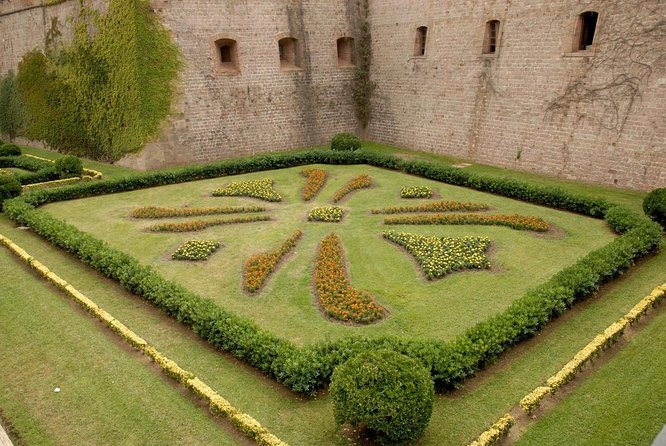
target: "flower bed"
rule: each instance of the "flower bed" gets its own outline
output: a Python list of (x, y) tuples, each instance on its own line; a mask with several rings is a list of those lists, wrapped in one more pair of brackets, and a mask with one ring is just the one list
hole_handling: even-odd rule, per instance
[(306, 182), (301, 192), (301, 196), (304, 201), (308, 201), (315, 197), (318, 194), (325, 184), (327, 179), (327, 173), (322, 169), (313, 168), (304, 170), (300, 173), (306, 177)]
[(315, 263), (314, 277), (316, 293), (324, 312), (331, 318), (346, 322), (367, 323), (376, 321), (384, 317), (385, 310), (375, 302), (374, 297), (369, 293), (357, 290), (352, 287), (347, 277), (343, 255), (341, 241), (337, 235), (332, 233), (326, 237), (320, 242)]
[(251, 293), (257, 292), (264, 284), (268, 278), (275, 270), (280, 260), (294, 248), (302, 235), (301, 231), (297, 230), (284, 243), (274, 250), (254, 255), (247, 259), (245, 263), (243, 278), (243, 285), (246, 290)]
[(546, 232), (549, 228), (549, 223), (539, 217), (523, 216), (517, 214), (509, 215), (500, 214), (490, 215), (468, 214), (435, 214), (433, 215), (416, 215), (410, 216), (388, 217), (384, 218), (384, 224), (390, 225), (487, 225), (506, 226), (518, 230), (528, 230), (540, 232)]
[(372, 181), (367, 174), (363, 174), (357, 177), (356, 177), (351, 180), (334, 194), (332, 201), (335, 203), (339, 202), (341, 200), (353, 191), (365, 188), (371, 187)]
[(451, 272), (466, 269), (490, 269), (490, 264), (485, 254), (491, 243), (490, 239), (483, 237), (466, 237), (462, 238), (427, 236), (395, 231), (384, 231), (383, 237), (403, 247), (416, 258), (424, 273), (429, 280), (441, 277)]
[(180, 246), (172, 255), (172, 259), (177, 260), (199, 261), (209, 259), (207, 258), (220, 248), (221, 244), (217, 241), (205, 240), (189, 240)]
[(218, 189), (213, 192), (213, 196), (240, 196), (256, 198), (271, 202), (280, 202), (283, 198), (273, 189), (273, 179), (267, 178), (263, 178), (265, 179), (233, 182), (224, 187)]
[(224, 219), (196, 220), (174, 223), (164, 223), (151, 226), (147, 229), (151, 232), (186, 232), (203, 230), (209, 227), (230, 224), (246, 223), (263, 221), (267, 221), (271, 219), (271, 217), (267, 215), (258, 215), (256, 216), (247, 216)]
[(401, 198), (431, 198), (433, 193), (432, 188), (424, 186), (417, 186), (413, 187), (402, 187), (400, 193)]
[(464, 211), (482, 211), (490, 209), (488, 205), (481, 203), (450, 201), (437, 201), (411, 206), (403, 206), (389, 207), (370, 210), (374, 214), (390, 214), (405, 213), (428, 212), (441, 212)]
[(223, 207), (201, 208), (172, 208), (152, 206), (133, 209), (130, 215), (130, 217), (144, 219), (157, 219), (173, 217), (184, 217), (210, 215), (225, 214), (262, 212), (267, 209), (258, 206), (246, 207)]
[(342, 208), (334, 206), (330, 207), (320, 207), (314, 208), (309, 212), (308, 217), (308, 221), (333, 222), (340, 222), (344, 216), (344, 212)]

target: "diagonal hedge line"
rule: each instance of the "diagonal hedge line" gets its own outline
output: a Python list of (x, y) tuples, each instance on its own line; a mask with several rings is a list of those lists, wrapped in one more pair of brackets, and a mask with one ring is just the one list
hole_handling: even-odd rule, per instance
[[(35, 192), (4, 202), (4, 210), (11, 219), (28, 226), (55, 245), (67, 250), (104, 275), (117, 281), (126, 289), (150, 301), (220, 349), (231, 353), (297, 392), (312, 394), (327, 383), (335, 366), (365, 349), (390, 348), (420, 360), (430, 369), (438, 391), (457, 387), (516, 343), (535, 335), (549, 322), (577, 301), (593, 293), (604, 283), (630, 267), (634, 261), (654, 249), (661, 241), (661, 228), (647, 218), (602, 200), (579, 196), (555, 188), (532, 185), (512, 180), (490, 178), (430, 162), (406, 162), (389, 155), (354, 152), (311, 151), (293, 154), (270, 154), (203, 165), (145, 173), (122, 178)], [(198, 296), (172, 281), (166, 280), (150, 267), (142, 265), (133, 257), (113, 249), (91, 236), (34, 208), (46, 203), (230, 175), (315, 164), (367, 164), (556, 208), (605, 219), (611, 228), (622, 235), (606, 246), (596, 250), (558, 273), (545, 283), (527, 292), (502, 313), (472, 327), (452, 341), (414, 340), (397, 337), (366, 338), (351, 337), (301, 348), (259, 327), (251, 321), (231, 313), (212, 301)]]

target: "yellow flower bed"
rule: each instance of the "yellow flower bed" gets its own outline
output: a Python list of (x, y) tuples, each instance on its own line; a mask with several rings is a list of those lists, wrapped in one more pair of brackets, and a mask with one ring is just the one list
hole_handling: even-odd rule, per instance
[(9, 239), (0, 234), (0, 242), (44, 277), (66, 293), (132, 346), (140, 350), (155, 361), (165, 373), (182, 384), (198, 396), (209, 403), (210, 410), (214, 413), (227, 417), (235, 428), (261, 446), (289, 446), (287, 444), (271, 433), (253, 418), (234, 407), (211, 388), (192, 373), (184, 369), (150, 345), (146, 341), (92, 301), (46, 267)]
[(213, 196), (242, 196), (256, 198), (271, 202), (280, 202), (283, 198), (273, 189), (273, 179), (267, 178), (263, 179), (233, 182), (228, 184), (223, 188), (219, 188), (213, 192)]
[(486, 431), (481, 434), (476, 440), (469, 444), (469, 446), (489, 446), (496, 443), (507, 434), (515, 422), (515, 420), (511, 415), (507, 414), (501, 418)]

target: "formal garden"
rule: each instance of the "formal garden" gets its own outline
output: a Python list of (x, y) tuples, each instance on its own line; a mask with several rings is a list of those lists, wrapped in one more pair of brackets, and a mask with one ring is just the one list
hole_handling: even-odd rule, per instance
[[(328, 147), (227, 160), (205, 165), (141, 173), (33, 148), (8, 146), (0, 158), (5, 197), (0, 223), (4, 252), (0, 259), (5, 292), (0, 300), (0, 333), (4, 339), (0, 369), (0, 420), (17, 444), (218, 444), (362, 445), (383, 444), (454, 445), (527, 444), (649, 444), (662, 428), (664, 368), (654, 367), (655, 358), (666, 356), (666, 315), (658, 305), (666, 291), (662, 228), (643, 213), (644, 194), (574, 183), (481, 165), (455, 168), (451, 159), (367, 143), (359, 150), (332, 150)], [(647, 209), (663, 224), (663, 192), (658, 192)]]

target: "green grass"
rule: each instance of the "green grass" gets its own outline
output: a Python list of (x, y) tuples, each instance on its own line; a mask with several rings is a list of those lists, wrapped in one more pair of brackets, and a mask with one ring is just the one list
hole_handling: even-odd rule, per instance
[(622, 445), (631, 446), (650, 445), (665, 423), (666, 405), (666, 369), (663, 365), (666, 358), (666, 309), (663, 304), (654, 311), (658, 312), (619, 352), (590, 376), (585, 379), (550, 412), (546, 414), (525, 432), (517, 444), (521, 446), (542, 446), (568, 444), (582, 446), (605, 445)]
[[(596, 248), (606, 245), (613, 237), (603, 221), (529, 204), (368, 166), (321, 166), (330, 173), (327, 185), (314, 200), (304, 204), (300, 198), (300, 189), (304, 183), (298, 168), (248, 174), (52, 204), (45, 207), (48, 212), (134, 256), (143, 263), (153, 265), (164, 275), (240, 314), (247, 316), (272, 332), (300, 344), (352, 335), (397, 335), (450, 339), (472, 325), (502, 311), (529, 288), (546, 280), (556, 272)], [(515, 213), (543, 217), (564, 233), (562, 237), (539, 236), (534, 233), (501, 227), (473, 226), (389, 226), (393, 230), (404, 230), (418, 234), (456, 237), (488, 236), (495, 246), (490, 260), (495, 271), (460, 272), (438, 280), (426, 281), (412, 257), (381, 237), (383, 216), (370, 214), (369, 209), (406, 202), (399, 195), (401, 186), (431, 185), (444, 199), (487, 203), (501, 213)], [(339, 234), (347, 251), (352, 283), (355, 288), (371, 292), (390, 313), (388, 320), (367, 326), (353, 326), (330, 322), (321, 316), (311, 291), (314, 257), (318, 243), (333, 230)], [(274, 217), (273, 222), (213, 227), (197, 233), (150, 234), (142, 230), (155, 222), (128, 219), (132, 207), (153, 205), (179, 207), (184, 205), (200, 207), (259, 204), (266, 206)], [(242, 266), (251, 254), (271, 250), (297, 229), (304, 233), (293, 254), (272, 277), (264, 291), (249, 298), (241, 289)], [(348, 212), (341, 223), (306, 222), (308, 210), (329, 204), (334, 193), (350, 179), (367, 172), (373, 179), (375, 187), (355, 192), (340, 205)], [(273, 177), (277, 191), (285, 198), (282, 203), (267, 203), (247, 198), (210, 196), (213, 190), (230, 182), (256, 179)], [(220, 241), (224, 246), (205, 263), (187, 263), (170, 261), (170, 253), (192, 237)]]
[[(271, 431), (292, 445), (350, 445), (333, 423), (331, 403), (325, 392), (314, 398), (298, 397), (235, 359), (208, 346), (188, 330), (140, 299), (127, 293), (116, 284), (101, 277), (71, 257), (57, 250), (30, 232), (16, 230), (4, 217), (0, 217), (0, 231), (14, 240), (183, 367), (194, 372), (238, 407), (256, 418)], [(637, 301), (665, 279), (666, 253), (662, 252), (642, 261), (622, 277), (567, 313), (536, 338), (515, 348), (498, 363), (467, 382), (463, 390), (437, 396), (431, 422), (419, 446), (466, 445), (518, 402), (522, 396), (547, 379), (598, 333), (629, 310)], [(201, 191), (201, 185), (211, 189), (224, 184), (227, 179), (212, 180), (96, 198), (99, 208), (90, 208), (87, 200), (77, 200), (49, 206), (50, 212), (62, 212), (56, 208), (63, 204), (63, 218), (72, 223), (82, 217), (87, 208), (89, 218), (75, 224), (87, 231), (86, 224), (97, 228), (98, 236), (123, 249), (148, 250), (137, 255), (141, 261), (155, 265), (167, 276), (169, 269), (165, 254), (177, 246), (181, 236), (156, 235), (157, 241), (138, 248), (132, 246), (149, 235), (138, 231), (144, 223), (126, 219), (128, 209), (138, 205), (197, 206), (210, 202), (206, 194), (192, 195), (185, 188)], [(370, 291), (377, 279), (364, 277), (363, 255), (377, 256), (387, 269), (378, 280), (385, 280), (402, 267), (415, 282), (418, 277), (414, 262), (384, 241), (391, 252), (377, 253), (381, 228), (371, 216), (353, 213), (345, 217), (346, 230), (340, 232), (349, 254), (353, 285)], [(278, 191), (290, 197), (283, 203), (268, 206), (281, 209), (271, 212), (280, 218), (274, 223), (281, 230), (270, 231), (260, 224), (246, 236), (260, 240), (250, 253), (262, 251), (288, 236), (294, 228), (303, 227), (313, 247), (335, 224), (305, 223), (305, 209), (318, 203), (299, 204), (297, 192), (303, 180), (283, 171), (291, 181), (278, 185)], [(544, 240), (505, 228), (439, 227), (445, 233), (484, 235), (510, 243), (498, 248), (498, 257), (504, 250), (510, 258), (516, 241), (535, 245), (538, 253), (524, 253), (518, 258), (505, 260), (536, 271), (541, 268), (559, 269), (549, 264), (551, 252), (542, 252)], [(610, 237), (602, 222), (576, 217), (571, 220), (568, 214), (514, 202), (504, 203), (500, 197), (481, 194), (479, 201), (493, 201), (529, 214), (528, 209), (539, 209), (549, 220), (555, 217), (569, 234), (558, 242), (572, 241), (568, 249), (586, 251), (571, 240), (583, 241), (587, 238)], [(309, 280), (307, 270), (295, 268), (300, 255), (305, 266), (311, 263), (314, 253), (304, 239), (287, 265), (293, 270), (290, 276), (287, 268), (273, 278), (264, 296), (254, 299), (270, 305), (269, 290), (280, 290), (292, 281)], [(565, 189), (595, 194), (639, 210), (642, 194), (583, 185), (534, 176), (541, 184), (555, 182)], [(43, 418), (41, 405), (27, 400), (15, 403), (31, 415), (16, 422), (17, 409), (8, 415), (20, 432), (30, 427), (31, 417)], [(342, 205), (376, 207), (369, 202), (374, 193), (393, 187), (387, 177), (379, 181), (384, 187), (358, 192)], [(666, 358), (666, 348), (655, 347), (647, 352), (637, 347), (633, 362), (659, 364)], [(465, 295), (460, 307), (470, 306), (469, 299), (481, 299), (485, 305), (495, 305), (498, 298), (492, 279), (481, 297)], [(638, 380), (639, 388), (631, 394), (638, 404), (649, 403), (650, 393), (660, 396), (643, 380)], [(453, 194), (451, 199), (464, 199), (471, 191), (434, 183), (437, 190)], [(449, 296), (432, 292), (427, 288), (422, 295), (430, 307), (435, 307)], [(53, 326), (61, 314), (39, 313), (34, 325)], [(62, 443), (59, 438), (44, 427), (37, 444)], [(481, 166), (494, 174), (524, 179), (532, 175)], [(213, 257), (232, 256), (236, 247), (246, 246), (247, 240), (241, 240), (217, 252)], [(80, 407), (72, 410), (72, 419), (63, 421), (64, 425), (89, 417), (87, 411)], [(301, 314), (277, 313), (273, 316), (284, 325), (292, 323)], [(666, 321), (661, 317), (649, 322), (655, 333), (666, 331)], [(395, 325), (398, 332), (414, 333), (414, 320)], [(329, 196), (349, 178), (341, 176), (323, 192)], [(4, 374), (0, 379), (3, 391), (21, 392), (18, 383), (5, 384)], [(662, 421), (649, 419), (645, 424), (648, 433), (658, 430)], [(464, 273), (451, 276), (443, 280), (461, 278), (459, 284), (467, 283), (468, 276), (482, 273)], [(221, 291), (231, 293), (240, 288), (240, 275), (236, 281)], [(225, 205), (261, 202), (225, 198)], [(0, 310), (0, 335), (10, 313)], [(620, 365), (615, 374), (631, 375), (634, 369)], [(398, 196), (400, 184), (396, 184), (391, 203), (400, 204)], [(362, 235), (369, 228), (375, 228), (376, 240)], [(582, 418), (586, 426), (594, 425), (595, 418)], [(421, 185), (422, 179), (408, 177), (414, 182), (403, 185)], [(574, 436), (558, 444), (577, 444)], [(579, 227), (582, 221), (595, 223), (591, 228)], [(240, 265), (245, 253), (230, 262)], [(278, 303), (283, 304), (291, 295), (284, 293)], [(400, 151), (411, 156), (440, 157)], [(632, 414), (622, 411), (617, 417), (631, 418)], [(101, 422), (100, 430), (111, 430), (110, 425)], [(16, 287), (12, 295), (22, 296), (22, 290)], [(441, 333), (457, 329), (435, 327)], [(67, 345), (62, 349), (76, 351), (77, 346)], [(326, 196), (320, 196), (318, 202), (328, 204)], [(55, 334), (68, 329), (56, 325)], [(236, 226), (234, 231), (245, 230), (250, 226)], [(168, 402), (160, 406), (163, 411), (172, 406)], [(375, 146), (377, 150), (394, 150), (383, 146)], [(501, 229), (500, 233), (487, 233), (491, 229)], [(72, 314), (82, 313), (70, 305)], [(194, 274), (196, 268), (182, 270)], [(99, 324), (93, 323), (98, 330), (105, 331)], [(606, 441), (588, 444), (613, 444)], [(210, 238), (208, 230), (200, 235)], [(109, 221), (106, 229), (100, 221)]]
[[(106, 179), (120, 177), (137, 173), (137, 171), (133, 169), (123, 167), (86, 159), (82, 159), (84, 168), (92, 169), (101, 172)], [(21, 150), (23, 154), (28, 154), (48, 159), (55, 160), (65, 155), (44, 149), (36, 148), (35, 147), (21, 146)]]
[[(87, 314), (68, 301), (66, 297), (33, 274), (3, 247), (0, 253), (0, 273), (4, 279), (0, 301), (0, 407), (26, 444), (57, 444), (78, 445), (101, 444), (145, 445), (184, 444), (237, 444), (237, 436), (230, 427), (209, 415), (181, 392), (141, 355), (125, 346)], [(61, 389), (60, 393), (53, 392), (56, 387)], [(7, 233), (4, 226), (0, 232)]]

